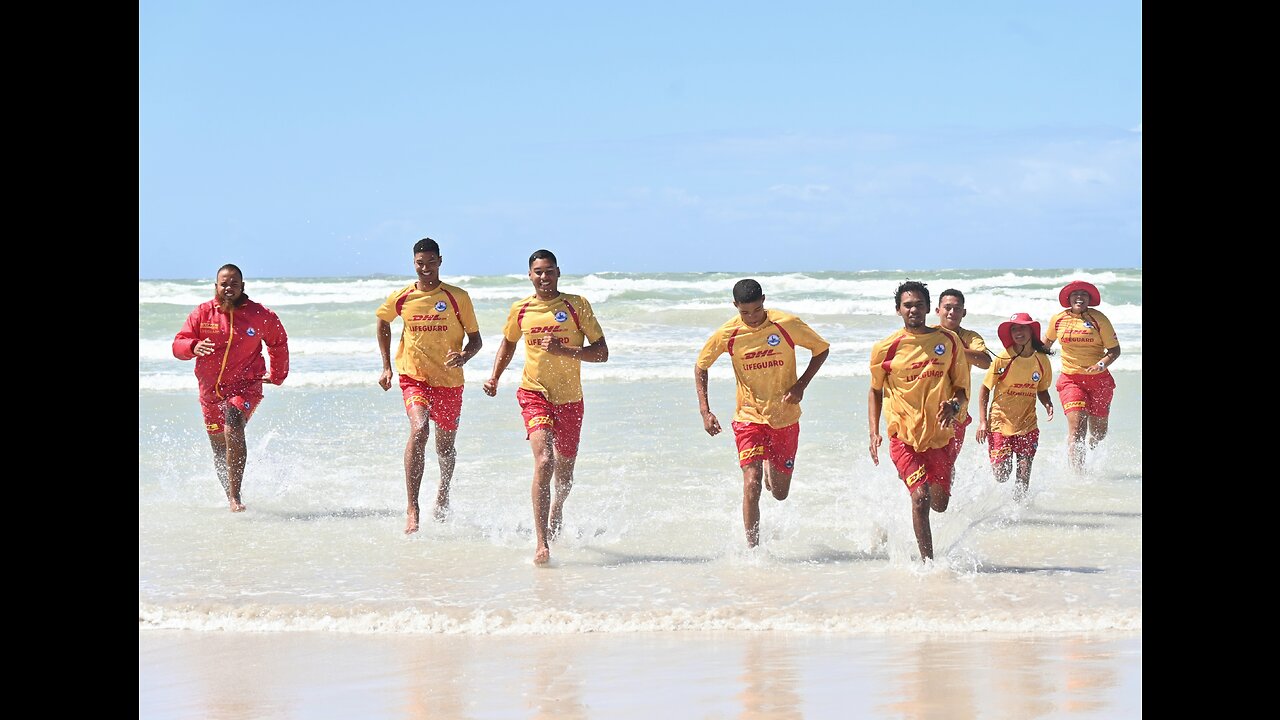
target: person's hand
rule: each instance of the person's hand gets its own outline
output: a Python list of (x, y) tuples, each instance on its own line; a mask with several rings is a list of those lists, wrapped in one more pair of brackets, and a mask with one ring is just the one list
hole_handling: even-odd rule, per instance
[(985, 444), (988, 434), (987, 426), (985, 422), (980, 422), (977, 427), (975, 433), (975, 440), (980, 444)]
[(552, 335), (549, 335), (544, 338), (540, 338), (537, 344), (542, 347), (549, 355), (568, 356), (574, 356), (574, 350), (563, 343)]
[(1107, 368), (1105, 358), (1090, 366), (1088, 372), (1096, 374), (1104, 372)]
[(466, 363), (467, 359), (462, 353), (456, 350), (449, 350), (446, 354), (445, 367), (460, 368)]
[(498, 377), (491, 377), (484, 382), (482, 388), (484, 393), (491, 397), (496, 396), (498, 383)]
[(390, 389), (393, 373), (391, 369), (387, 368), (382, 371), (378, 380), (378, 385), (385, 391)]
[(802, 400), (804, 395), (805, 389), (798, 384), (792, 386), (785, 394), (783, 400), (784, 403), (793, 404), (799, 404)]
[(215, 342), (210, 338), (203, 338), (194, 346), (193, 351), (195, 355), (200, 357), (207, 356), (213, 353), (215, 349)]
[(704, 427), (709, 436), (714, 436), (720, 433), (722, 429), (714, 413), (707, 411), (702, 414)]
[(879, 462), (878, 457), (878, 449), (882, 443), (882, 436), (876, 431), (870, 432), (869, 443), (869, 452), (874, 465), (878, 466)]
[(937, 413), (936, 418), (942, 427), (950, 427), (958, 413), (960, 409), (949, 399), (942, 402)]
[(1045, 404), (1044, 406), (1047, 413), (1047, 421), (1052, 421), (1054, 414), (1054, 406), (1051, 404)]

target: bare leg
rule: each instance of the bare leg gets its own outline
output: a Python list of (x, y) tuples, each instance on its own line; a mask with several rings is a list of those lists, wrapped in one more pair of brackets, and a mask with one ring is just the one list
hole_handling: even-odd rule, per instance
[(763, 471), (765, 488), (771, 493), (776, 500), (781, 501), (785, 500), (788, 496), (792, 477), (792, 473), (772, 467), (772, 463), (766, 462)]
[(913, 526), (922, 560), (933, 559), (932, 539), (929, 514), (930, 510), (930, 483), (920, 482), (911, 494)]
[(1109, 418), (1089, 415), (1089, 449), (1092, 450), (1106, 437), (1109, 425)]
[(1011, 454), (1000, 458), (991, 462), (993, 473), (997, 482), (1003, 483), (1007, 481), (1011, 474), (1013, 469), (1013, 458)]
[(1018, 455), (1017, 462), (1017, 484), (1015, 488), (1015, 495), (1020, 498), (1024, 498), (1029, 490), (1029, 482), (1034, 456), (1028, 456)]
[(1085, 450), (1084, 443), (1088, 422), (1088, 415), (1082, 411), (1074, 411), (1065, 414), (1068, 424), (1068, 449), (1070, 466), (1077, 472), (1083, 471), (1083, 467)]
[(435, 445), (440, 472), (440, 478), (434, 512), (434, 516), (437, 521), (444, 521), (449, 507), (449, 497), (452, 478), (456, 463), (456, 448), (455, 441), (457, 430), (446, 431), (437, 426), (436, 440)]
[(225, 432), (209, 436), (210, 443), (212, 448), (216, 474), (224, 490), (224, 494), (230, 495), (227, 462), (227, 449)]
[(232, 512), (243, 512), (246, 508), (241, 499), (241, 491), (243, 476), (247, 461), (247, 449), (244, 432), (245, 422), (244, 415), (236, 408), (228, 403), (225, 415), (225, 424), (226, 460), (228, 484), (227, 494)]
[(549, 540), (554, 541), (559, 537), (561, 530), (564, 503), (573, 486), (576, 457), (564, 457), (556, 453), (554, 474), (555, 496), (551, 506), (548, 528), (549, 534)]
[(536, 541), (534, 563), (540, 565), (548, 563), (551, 558), (548, 543), (548, 527), (551, 501), (550, 496), (551, 482), (555, 467), (554, 450), (554, 433), (550, 430), (536, 430), (529, 437), (534, 460), (534, 471), (531, 491)]
[(407, 502), (405, 534), (415, 533), (419, 530), (420, 512), (419, 501), (420, 487), (424, 472), (425, 456), (425, 448), (430, 432), (428, 407), (415, 403), (408, 408), (408, 416), (410, 424), (410, 434), (404, 450), (404, 467)]
[(742, 468), (743, 476), (743, 496), (742, 511), (746, 540), (748, 547), (756, 547), (759, 542), (759, 526), (760, 514), (759, 503), (761, 495), (763, 472), (763, 461), (756, 461)]

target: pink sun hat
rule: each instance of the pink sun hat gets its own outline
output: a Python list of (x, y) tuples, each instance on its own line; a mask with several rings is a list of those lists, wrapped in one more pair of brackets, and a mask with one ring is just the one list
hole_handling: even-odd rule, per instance
[(1029, 325), (1034, 338), (1040, 338), (1041, 328), (1040, 323), (1033, 320), (1031, 316), (1027, 313), (1015, 313), (1006, 321), (1000, 324), (998, 328), (998, 336), (1005, 348), (1011, 348), (1013, 344), (1011, 333), (1011, 328), (1013, 324), (1024, 325)]
[(1069, 297), (1072, 292), (1083, 290), (1088, 292), (1089, 296), (1089, 303), (1091, 307), (1099, 305), (1101, 301), (1101, 297), (1100, 292), (1096, 286), (1086, 281), (1080, 280), (1076, 280), (1069, 283), (1059, 291), (1059, 299), (1061, 306), (1065, 308), (1070, 307)]

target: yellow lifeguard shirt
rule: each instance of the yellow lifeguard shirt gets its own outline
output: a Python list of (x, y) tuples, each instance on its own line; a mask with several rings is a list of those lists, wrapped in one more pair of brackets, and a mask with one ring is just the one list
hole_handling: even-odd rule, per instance
[[(961, 327), (956, 332), (964, 346), (971, 350), (977, 351), (988, 352), (988, 349), (982, 336), (974, 331)], [(956, 423), (963, 423), (969, 416), (967, 405), (962, 407), (955, 420)]]
[(1036, 351), (1031, 357), (1010, 357), (1007, 348), (994, 359), (985, 376), (983, 385), (991, 390), (988, 420), (988, 431), (996, 432), (1008, 437), (1022, 435), (1037, 429), (1037, 396), (1039, 391), (1048, 391), (1052, 386), (1052, 371), (1048, 357)]
[(800, 405), (784, 403), (782, 398), (798, 379), (798, 373), (795, 346), (800, 345), (816, 355), (828, 349), (830, 344), (798, 317), (779, 310), (767, 309), (765, 321), (755, 328), (749, 327), (737, 315), (714, 332), (702, 348), (696, 362), (698, 368), (707, 370), (723, 352), (730, 354), (737, 383), (735, 421), (768, 425), (775, 428), (787, 427), (798, 421), (801, 414)]
[(525, 337), (525, 361), (520, 388), (543, 393), (552, 404), (557, 405), (579, 401), (583, 396), (580, 378), (581, 359), (548, 354), (541, 345), (529, 344), (550, 335), (555, 341), (570, 347), (582, 347), (603, 338), (603, 332), (589, 303), (584, 297), (561, 292), (557, 297), (549, 301), (540, 300), (534, 295), (513, 304), (503, 329), (503, 337), (513, 343)]
[(1064, 374), (1084, 374), (1105, 356), (1107, 349), (1117, 347), (1119, 343), (1111, 322), (1104, 314), (1091, 307), (1078, 316), (1066, 309), (1053, 316), (1047, 324), (1045, 343), (1060, 342), (1061, 370)]
[(936, 419), (941, 403), (953, 397), (955, 388), (964, 388), (967, 405), (970, 383), (970, 366), (961, 348), (958, 335), (940, 327), (933, 327), (927, 332), (917, 335), (902, 329), (873, 345), (870, 363), (872, 389), (884, 391), (882, 410), (887, 416), (886, 433), (919, 451), (945, 446), (955, 435), (954, 426), (943, 427)]
[(397, 371), (435, 387), (458, 387), (464, 384), (463, 369), (444, 366), (448, 350), (461, 351), (467, 334), (479, 331), (473, 305), (468, 293), (458, 287), (442, 282), (435, 290), (428, 292), (419, 291), (414, 284), (391, 293), (376, 312), (378, 318), (390, 324), (397, 316), (403, 319), (403, 329), (395, 357)]

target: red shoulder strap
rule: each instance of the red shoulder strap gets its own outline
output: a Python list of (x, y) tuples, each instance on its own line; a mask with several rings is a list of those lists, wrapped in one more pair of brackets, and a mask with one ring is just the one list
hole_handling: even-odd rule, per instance
[(890, 374), (890, 370), (891, 363), (896, 354), (897, 349), (904, 336), (900, 334), (889, 347), (885, 358), (881, 364), (881, 368), (886, 374)]
[(583, 330), (577, 313), (571, 303), (566, 299), (563, 300), (569, 312), (572, 317), (576, 326), (580, 332)]
[(775, 321), (773, 323), (783, 337), (791, 348), (795, 349), (795, 343), (791, 337), (782, 326)]
[(405, 289), (397, 300), (395, 305), (397, 316), (401, 316), (403, 307), (407, 300), (408, 295), (415, 287), (411, 286)]
[(532, 297), (522, 305), (518, 314), (517, 322), (518, 328), (522, 330), (522, 322), (526, 312), (528, 306), (532, 301)]
[(462, 320), (458, 303), (452, 294), (442, 286), (441, 287), (445, 294), (448, 298), (452, 306), (460, 327), (464, 335), (466, 335), (466, 331)]

